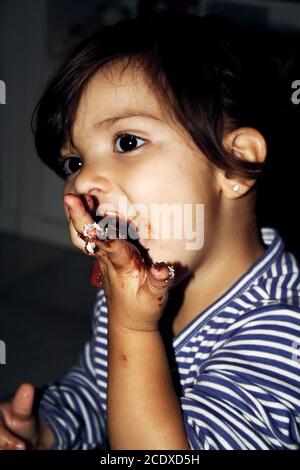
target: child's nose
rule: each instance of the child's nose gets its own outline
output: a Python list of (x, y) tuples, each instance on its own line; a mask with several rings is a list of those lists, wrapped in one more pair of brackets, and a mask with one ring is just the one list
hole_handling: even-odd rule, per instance
[(73, 189), (75, 193), (79, 195), (88, 194), (95, 194), (96, 196), (99, 194), (103, 194), (111, 191), (113, 186), (112, 175), (109, 168), (104, 163), (100, 165), (97, 162), (91, 161), (89, 162), (85, 162), (83, 166), (78, 173), (74, 178), (73, 185)]

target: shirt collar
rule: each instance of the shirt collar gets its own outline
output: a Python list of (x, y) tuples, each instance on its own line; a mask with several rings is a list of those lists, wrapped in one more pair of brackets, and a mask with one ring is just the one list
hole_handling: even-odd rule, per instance
[(211, 314), (216, 312), (221, 309), (243, 290), (244, 290), (250, 285), (257, 282), (261, 275), (269, 269), (270, 265), (277, 261), (281, 256), (285, 246), (284, 242), (279, 233), (278, 230), (272, 227), (261, 227), (260, 230), (261, 239), (266, 248), (264, 252), (249, 268), (225, 293), (209, 306), (182, 330), (178, 334), (173, 337), (173, 345), (178, 348), (179, 343), (181, 345), (183, 340), (199, 325), (203, 323)]

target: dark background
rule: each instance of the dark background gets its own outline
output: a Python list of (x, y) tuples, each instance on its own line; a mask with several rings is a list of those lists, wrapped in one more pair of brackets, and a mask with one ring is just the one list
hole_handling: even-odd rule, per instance
[[(36, 212), (40, 200), (32, 191), (33, 183), (27, 187), (23, 181), (40, 179), (41, 168), (33, 149), (28, 154), (22, 152), (23, 142), (32, 149), (29, 118), (51, 67), (59, 57), (66, 43), (77, 35), (86, 26), (96, 21), (106, 24), (135, 15), (146, 16), (155, 11), (171, 10), (178, 12), (201, 13), (202, 9), (223, 14), (252, 29), (254, 35), (257, 28), (263, 28), (282, 42), (283, 51), (292, 50), (299, 65), (300, 7), (297, 11), (298, 2), (244, 0), (240, 1), (157, 1), (117, 0), (113, 1), (87, 0), (44, 0), (48, 33), (43, 36), (43, 46), (47, 53), (47, 61), (40, 61), (40, 56), (36, 56), (36, 33), (40, 27), (35, 14), (35, 7), (40, 8), (41, 0), (0, 0), (0, 12), (5, 15), (5, 24), (0, 37), (0, 79), (5, 80), (8, 88), (8, 103), (0, 107), (0, 161), (1, 165), (0, 236), (0, 337), (5, 342), (7, 350), (6, 365), (0, 365), (0, 401), (10, 397), (20, 383), (28, 381), (38, 386), (61, 376), (76, 362), (84, 344), (91, 334), (90, 322), (96, 291), (88, 282), (91, 260), (66, 244), (68, 229), (63, 220), (61, 207), (52, 209), (51, 197), (57, 183), (47, 174), (43, 188), (52, 181), (42, 199), (47, 215)], [(270, 116), (274, 124), (272, 147), (272, 162), (266, 174), (265, 183), (258, 198), (258, 218), (260, 224), (277, 227), (286, 243), (286, 247), (300, 259), (298, 216), (299, 212), (299, 108), (290, 103), (292, 81), (300, 78), (300, 72), (289, 79), (286, 90), (280, 98), (286, 105), (277, 120)], [(27, 73), (33, 93), (29, 99), (27, 93), (22, 91), (27, 66), (32, 70), (32, 77)], [(22, 20), (18, 15), (27, 6), (29, 14), (23, 21), (30, 21), (25, 33), (18, 26)], [(31, 229), (35, 221), (43, 220), (43, 234)], [(13, 84), (6, 76), (7, 70), (13, 70)], [(35, 83), (34, 71), (39, 73), (40, 81)], [(48, 210), (53, 212), (51, 222), (48, 214)], [(274, 100), (280, 99), (274, 91)]]

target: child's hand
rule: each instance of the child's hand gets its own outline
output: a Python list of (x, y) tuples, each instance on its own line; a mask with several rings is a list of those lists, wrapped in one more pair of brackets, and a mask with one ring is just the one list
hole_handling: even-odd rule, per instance
[[(169, 288), (172, 282), (172, 273), (164, 262), (150, 268), (145, 265), (137, 248), (131, 243), (124, 239), (118, 239), (100, 240), (96, 237), (91, 240), (97, 245), (93, 255), (98, 260), (101, 272), (101, 276), (109, 311), (109, 321), (115, 325), (132, 330), (144, 331), (158, 329), (158, 323), (167, 301)], [(92, 239), (83, 235), (85, 224), (89, 224), (94, 222), (91, 216), (84, 206), (79, 196), (73, 194), (69, 194), (64, 197), (66, 211), (70, 219), (70, 226), (71, 238), (75, 246), (85, 253), (85, 242)]]
[(45, 422), (41, 427), (41, 422), (38, 424), (37, 418), (32, 411), (35, 390), (31, 384), (22, 384), (18, 389), (12, 401), (0, 404), (0, 450), (19, 450), (43, 448), (40, 444), (42, 434), (44, 435), (43, 440), (48, 441), (46, 448), (51, 445), (54, 439), (50, 430), (45, 428)]

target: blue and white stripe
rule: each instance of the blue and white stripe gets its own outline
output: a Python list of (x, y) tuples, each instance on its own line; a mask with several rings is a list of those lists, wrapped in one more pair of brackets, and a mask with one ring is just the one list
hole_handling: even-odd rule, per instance
[[(173, 338), (174, 362), (172, 372), (177, 372), (180, 382), (180, 400), (187, 436), (191, 449), (197, 450), (220, 449), (257, 449), (300, 450), (300, 271), (298, 262), (293, 254), (285, 250), (284, 243), (277, 230), (265, 226), (260, 232), (267, 250), (234, 285)], [(89, 449), (98, 448), (109, 449), (106, 424), (107, 360), (107, 305), (102, 288), (97, 293), (93, 319), (93, 337), (86, 345), (78, 367), (73, 367), (62, 380), (48, 385), (40, 403), (40, 411), (55, 434), (56, 441), (52, 449)]]

